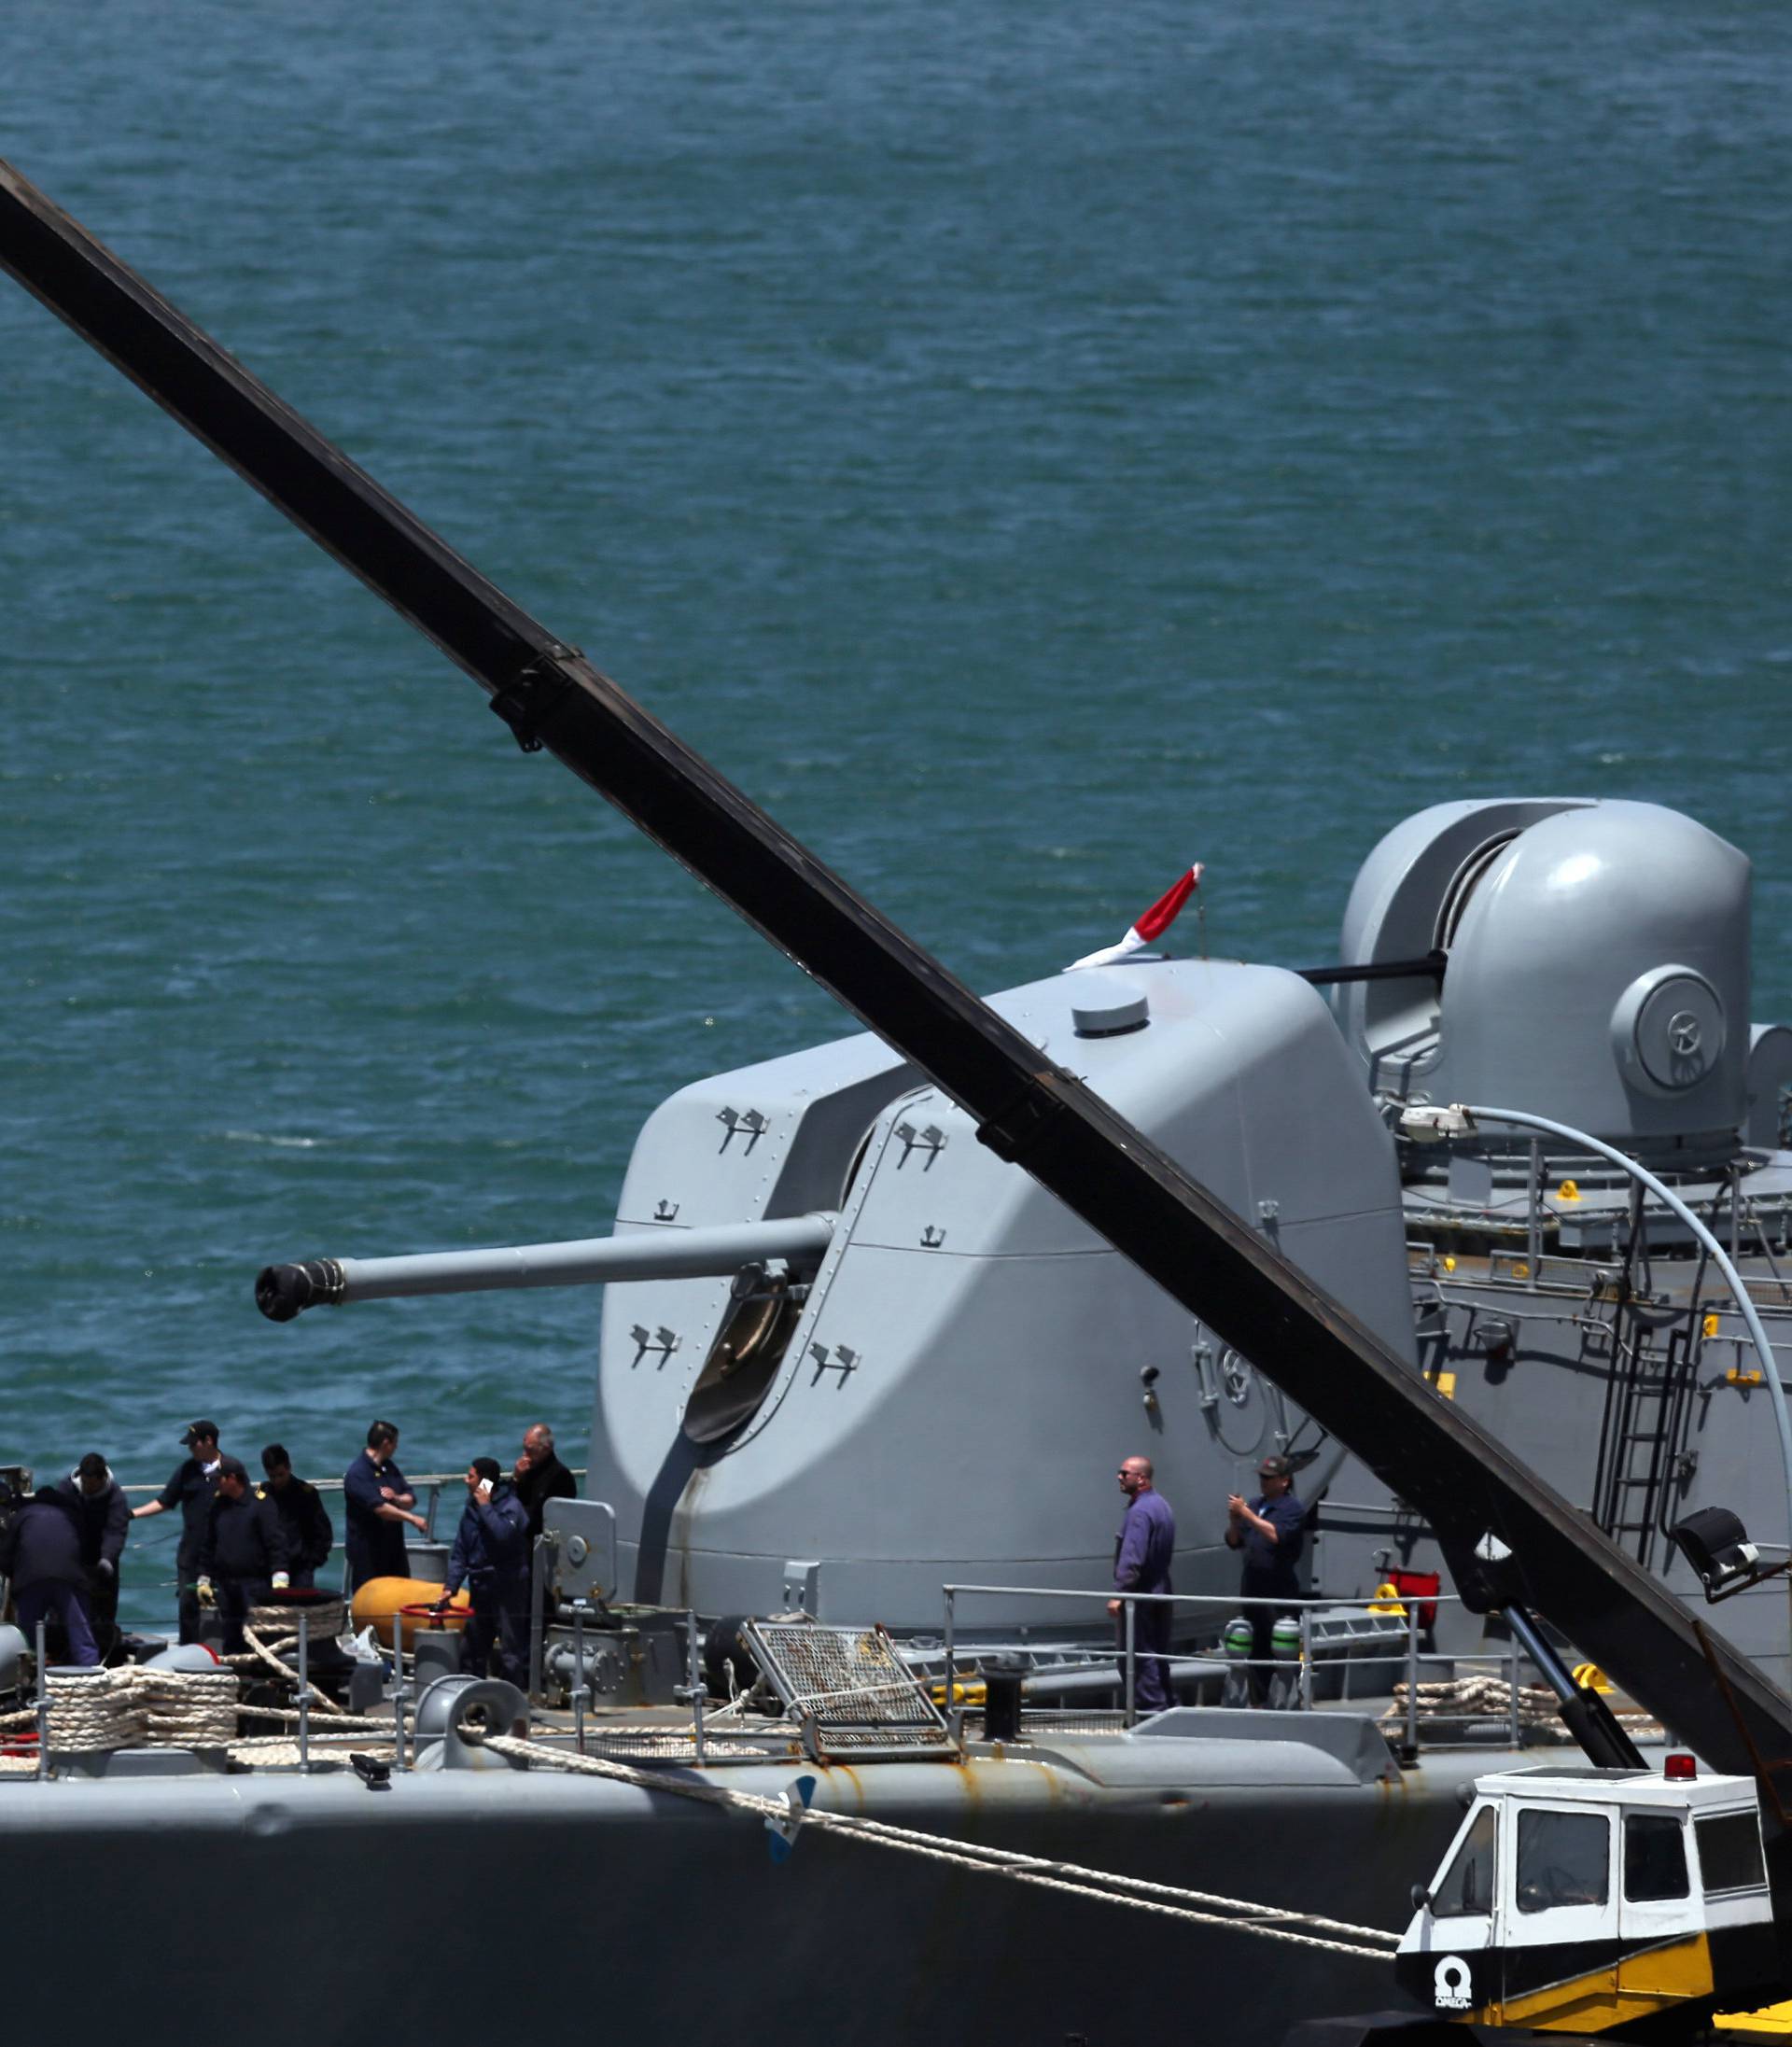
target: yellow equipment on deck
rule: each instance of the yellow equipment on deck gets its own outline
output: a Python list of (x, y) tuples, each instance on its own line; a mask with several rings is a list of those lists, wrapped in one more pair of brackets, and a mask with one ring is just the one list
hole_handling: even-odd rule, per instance
[(400, 1610), (432, 1605), (443, 1595), (441, 1582), (388, 1577), (367, 1580), (355, 1592), (351, 1607), (353, 1625), (357, 1631), (371, 1624), (378, 1639), (385, 1647), (392, 1647), (395, 1619), (401, 1628), (403, 1647), (413, 1648), (417, 1633), (440, 1627), (457, 1633), (470, 1616), (470, 1599), (464, 1590), (456, 1594), (447, 1611), (440, 1617)]

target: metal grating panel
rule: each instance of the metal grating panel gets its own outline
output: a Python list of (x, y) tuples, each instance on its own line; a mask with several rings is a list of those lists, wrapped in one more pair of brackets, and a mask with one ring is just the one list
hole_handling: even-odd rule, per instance
[(836, 1629), (800, 1619), (749, 1621), (746, 1632), (760, 1665), (791, 1716), (803, 1721), (818, 1743), (861, 1752), (879, 1745), (906, 1751), (951, 1746), (951, 1732), (926, 1690), (882, 1629)]

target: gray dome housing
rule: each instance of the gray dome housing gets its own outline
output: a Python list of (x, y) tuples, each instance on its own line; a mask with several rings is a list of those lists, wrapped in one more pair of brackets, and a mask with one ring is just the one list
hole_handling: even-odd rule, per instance
[(1546, 800), (1441, 805), (1408, 820), (1380, 843), (1359, 876), (1345, 919), (1342, 959), (1352, 965), (1444, 951), (1448, 963), (1441, 989), (1429, 980), (1363, 984), (1348, 988), (1340, 1017), (1378, 1091), (1407, 1099), (1517, 1108), (1574, 1124), (1615, 1143), (1670, 1148), (1735, 1141), (1747, 1115), (1750, 862), (1739, 850), (1684, 815), (1647, 803)]

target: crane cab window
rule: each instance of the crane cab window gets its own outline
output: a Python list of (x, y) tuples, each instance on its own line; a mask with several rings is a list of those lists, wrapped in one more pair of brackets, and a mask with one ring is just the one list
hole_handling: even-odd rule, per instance
[(1604, 1905), (1609, 1896), (1610, 1826), (1606, 1816), (1533, 1808), (1520, 1810), (1518, 1816), (1516, 1896), (1519, 1913), (1530, 1914), (1568, 1906)]
[(1492, 1806), (1485, 1806), (1477, 1816), (1451, 1865), (1431, 1898), (1430, 1909), (1434, 1918), (1490, 1914), (1492, 1910), (1495, 1860), (1496, 1814)]
[(1624, 1820), (1623, 1895), (1628, 1902), (1656, 1901), (1684, 1898), (1690, 1894), (1683, 1830), (1678, 1816), (1631, 1814)]
[(1704, 1892), (1713, 1893), (1758, 1887), (1765, 1884), (1757, 1819), (1752, 1812), (1739, 1812), (1699, 1818), (1695, 1824)]

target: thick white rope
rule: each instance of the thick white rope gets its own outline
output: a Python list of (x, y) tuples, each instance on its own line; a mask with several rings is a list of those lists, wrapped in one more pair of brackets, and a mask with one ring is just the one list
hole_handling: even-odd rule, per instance
[[(349, 1716), (342, 1708), (334, 1708), (335, 1717), (313, 1726), (313, 1733), (319, 1738), (360, 1732), (380, 1732), (389, 1738), (393, 1737), (395, 1723), (390, 1715), (377, 1718)], [(301, 1717), (297, 1709), (238, 1703), (236, 1710), (239, 1717), (270, 1719), (292, 1726), (299, 1726)], [(413, 1725), (413, 1715), (406, 1714), (407, 1730)]]
[[(265, 1768), (296, 1767), (305, 1760), (297, 1743), (282, 1736), (270, 1737), (252, 1737), (231, 1745), (228, 1752), (231, 1760)], [(391, 1762), (395, 1758), (395, 1749), (390, 1746), (385, 1748), (370, 1746), (364, 1753), (374, 1761)], [(332, 1748), (321, 1748), (314, 1743), (309, 1760), (315, 1765), (322, 1756), (341, 1760), (343, 1751)]]
[[(284, 1605), (253, 1605), (245, 1616), (245, 1625), (269, 1639), (286, 1636), (297, 1641), (301, 1609)], [(340, 1598), (325, 1598), (301, 1609), (307, 1618), (309, 1639), (315, 1644), (342, 1635), (347, 1619), (347, 1605)]]
[(98, 1754), (149, 1744), (223, 1746), (236, 1737), (236, 1677), (229, 1671), (193, 1673), (125, 1667), (45, 1674), (49, 1744), (53, 1752)]
[(129, 1675), (96, 1667), (79, 1672), (50, 1672), (46, 1675), (49, 1740), (52, 1748), (67, 1753), (105, 1753), (141, 1740), (146, 1732), (145, 1710)]
[[(245, 1636), (252, 1654), (262, 1661), (285, 1681), (296, 1687), (298, 1682), (296, 1670), (280, 1659), (251, 1627), (245, 1626)], [(313, 1687), (312, 1703), (329, 1716), (343, 1715), (344, 1709)]]
[(147, 1734), (152, 1745), (211, 1746), (226, 1746), (237, 1737), (237, 1681), (234, 1673), (223, 1670), (203, 1674), (145, 1669), (134, 1672), (135, 1687), (147, 1706)]
[[(1417, 1688), (1417, 1716), (1421, 1720), (1473, 1718), (1508, 1719), (1512, 1707), (1512, 1689), (1508, 1681), (1486, 1673), (1456, 1678), (1421, 1682)], [(1519, 1722), (1526, 1728), (1559, 1724), (1559, 1703), (1553, 1691), (1543, 1686), (1519, 1686), (1517, 1696)], [(1393, 1688), (1393, 1703), (1382, 1713), (1379, 1725), (1390, 1730), (1406, 1718), (1407, 1688), (1403, 1681)], [(1635, 1709), (1621, 1710), (1617, 1717), (1631, 1732), (1645, 1731), (1659, 1726), (1651, 1715)]]
[[(1209, 1894), (929, 1834), (857, 1816), (812, 1809), (802, 1815), (801, 1825), (951, 1865), (1201, 1925), (1230, 1928), (1267, 1939), (1379, 1960), (1398, 1944), (1398, 1934)], [(668, 1776), (604, 1759), (578, 1755), (516, 1737), (487, 1736), (483, 1745), (497, 1754), (534, 1765), (599, 1776), (716, 1805), (784, 1825), (792, 1817), (786, 1802), (712, 1783)], [(1267, 1923), (1269, 1919), (1346, 1934), (1349, 1942), (1325, 1939)]]

